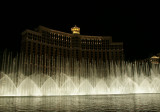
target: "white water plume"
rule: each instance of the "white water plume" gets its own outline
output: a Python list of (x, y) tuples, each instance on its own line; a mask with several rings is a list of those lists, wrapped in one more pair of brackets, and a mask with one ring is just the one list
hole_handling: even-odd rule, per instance
[[(110, 62), (105, 62), (93, 63), (85, 60), (77, 61), (73, 61), (70, 64), (70, 59), (65, 59), (57, 58), (57, 61), (55, 62), (52, 60), (48, 60), (45, 64), (39, 63), (39, 65), (35, 63), (34, 64), (29, 62), (29, 59), (27, 59), (22, 56), (18, 58), (11, 59), (11, 56), (7, 57), (4, 57), (0, 74), (0, 96), (43, 96), (66, 95), (90, 95), (113, 94), (121, 94), (144, 93), (160, 93), (160, 65), (152, 65), (148, 63), (142, 63), (116, 62), (118, 63)], [(47, 65), (47, 63), (52, 63)]]

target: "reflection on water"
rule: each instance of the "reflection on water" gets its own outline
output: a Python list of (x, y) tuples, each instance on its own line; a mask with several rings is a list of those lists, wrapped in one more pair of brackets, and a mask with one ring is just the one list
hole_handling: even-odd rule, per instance
[(17, 111), (25, 112), (31, 111), (38, 112), (63, 111), (73, 111), (71, 112), (80, 111), (94, 112), (100, 111), (98, 112), (107, 111), (116, 111), (120, 112), (131, 111), (131, 112), (138, 111), (156, 111), (160, 110), (160, 94), (131, 94), (129, 95), (114, 95), (94, 96), (63, 96), (43, 97), (0, 97), (0, 111), (4, 111), (3, 112), (8, 111), (12, 112)]

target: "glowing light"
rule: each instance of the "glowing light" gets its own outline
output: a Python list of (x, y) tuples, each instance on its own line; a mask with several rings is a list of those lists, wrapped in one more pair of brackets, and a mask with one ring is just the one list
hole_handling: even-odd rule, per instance
[[(46, 74), (41, 73), (41, 69), (37, 69), (37, 71), (32, 74), (26, 75), (22, 73), (15, 71), (16, 73), (12, 69), (20, 63), (14, 63), (13, 65), (9, 65), (5, 67), (3, 67), (3, 71), (7, 71), (7, 73), (0, 72), (0, 96), (43, 96), (66, 95), (90, 95), (113, 94), (121, 94), (142, 93), (160, 93), (160, 65), (156, 66), (152, 65), (152, 67), (144, 66), (136, 66), (136, 64), (130, 63), (122, 62), (122, 65), (117, 63), (110, 63), (110, 66), (106, 65), (101, 67), (101, 71), (94, 65), (88, 64), (88, 67), (86, 68), (86, 64), (83, 60), (81, 63), (81, 67), (78, 66), (80, 62), (74, 62), (75, 67), (74, 70), (74, 75), (71, 74), (69, 61), (65, 60), (65, 65), (66, 70), (64, 71), (57, 69), (55, 74)], [(57, 65), (59, 65), (64, 62), (57, 59)], [(26, 68), (21, 67), (18, 71), (24, 71)], [(19, 59), (15, 58), (13, 62), (17, 62)], [(30, 73), (30, 69), (26, 72)], [(24, 66), (23, 64), (19, 64), (22, 66)], [(86, 69), (88, 71), (86, 74)], [(52, 71), (47, 71), (49, 73)], [(6, 62), (3, 63), (6, 65)], [(143, 74), (146, 73), (147, 75)], [(148, 73), (149, 71), (149, 77)]]
[(153, 59), (159, 59), (159, 57), (155, 56), (150, 57)]
[(75, 26), (71, 28), (72, 33), (75, 34), (80, 34), (80, 28), (75, 25)]

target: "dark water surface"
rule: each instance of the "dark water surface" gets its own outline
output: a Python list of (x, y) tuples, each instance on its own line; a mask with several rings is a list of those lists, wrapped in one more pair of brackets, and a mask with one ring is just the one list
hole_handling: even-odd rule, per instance
[(94, 96), (62, 96), (42, 97), (0, 97), (0, 111), (3, 112), (52, 112), (62, 112), (60, 111), (69, 112), (77, 112), (75, 111), (82, 112), (108, 112), (106, 111), (118, 112), (160, 112), (160, 94), (131, 94), (127, 95), (114, 95)]

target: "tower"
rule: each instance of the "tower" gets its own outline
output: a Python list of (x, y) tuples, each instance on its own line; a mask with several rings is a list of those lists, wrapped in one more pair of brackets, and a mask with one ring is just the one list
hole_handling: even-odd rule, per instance
[(71, 28), (72, 34), (73, 34), (72, 41), (72, 48), (79, 49), (81, 47), (80, 43), (81, 45), (81, 40), (79, 36), (80, 36), (80, 28), (75, 25), (75, 26)]
[(75, 25), (75, 26), (71, 28), (72, 34), (80, 34), (80, 28)]

